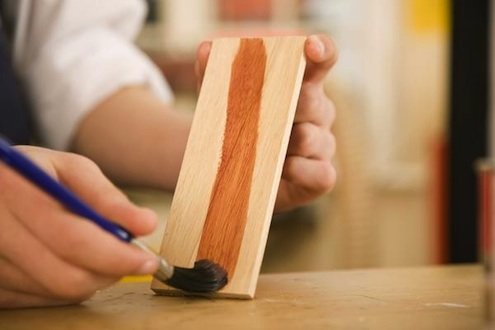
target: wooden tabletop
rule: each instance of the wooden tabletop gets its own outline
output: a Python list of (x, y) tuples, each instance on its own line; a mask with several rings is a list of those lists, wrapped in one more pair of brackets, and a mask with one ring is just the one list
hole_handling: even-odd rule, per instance
[(342, 271), (261, 275), (255, 300), (237, 300), (154, 296), (149, 287), (149, 283), (121, 283), (98, 293), (89, 301), (79, 306), (0, 311), (0, 329), (175, 329), (328, 329), (332, 328), (363, 329), (478, 329), (483, 326), (482, 294), (483, 290), (481, 266), (456, 266)]

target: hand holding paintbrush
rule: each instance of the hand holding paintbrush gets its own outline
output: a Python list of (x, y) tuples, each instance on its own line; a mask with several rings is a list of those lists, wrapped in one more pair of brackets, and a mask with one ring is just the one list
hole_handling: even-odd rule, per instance
[[(25, 152), (55, 178), (64, 184), (65, 189), (16, 150), (1, 141), (0, 159), (9, 166), (0, 165), (0, 307), (11, 307), (45, 305), (50, 304), (55, 305), (85, 300), (97, 290), (110, 284), (124, 275), (154, 273), (159, 265), (157, 257), (121, 243), (133, 239), (123, 227), (137, 235), (149, 233), (154, 226), (154, 215), (133, 205), (105, 178), (94, 164), (81, 157), (69, 154), (49, 151), (41, 148), (23, 147)], [(206, 267), (206, 275), (213, 275), (212, 281), (201, 275), (197, 277), (197, 269), (191, 270), (165, 267), (163, 262), (155, 276), (173, 285), (179, 286), (186, 283), (200, 285), (182, 288), (192, 291), (208, 291), (220, 288), (224, 283), (225, 277), (216, 278), (218, 269)], [(91, 209), (82, 207), (66, 196), (70, 189), (101, 212), (105, 221), (96, 221)], [(122, 227), (111, 224), (106, 218), (118, 220)], [(63, 189), (53, 188), (53, 182)], [(183, 277), (192, 274), (192, 278)], [(95, 223), (105, 229), (98, 228)]]

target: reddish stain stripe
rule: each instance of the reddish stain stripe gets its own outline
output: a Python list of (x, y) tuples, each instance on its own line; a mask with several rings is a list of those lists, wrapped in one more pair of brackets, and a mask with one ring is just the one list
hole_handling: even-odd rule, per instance
[(266, 63), (266, 52), (262, 39), (241, 39), (240, 46), (232, 66), (227, 111), (227, 116), (222, 149), (221, 163), (218, 169), (198, 251), (197, 259), (209, 259), (223, 266), (231, 278), (234, 273), (245, 229), (252, 180), (256, 156), (256, 149), (262, 92)]

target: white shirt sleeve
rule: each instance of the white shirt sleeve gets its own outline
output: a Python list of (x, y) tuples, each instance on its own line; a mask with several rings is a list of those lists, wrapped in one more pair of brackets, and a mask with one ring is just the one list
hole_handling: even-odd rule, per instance
[(32, 104), (35, 122), (43, 143), (53, 148), (64, 149), (68, 147), (79, 122), (89, 110), (122, 87), (132, 85), (146, 85), (165, 102), (169, 102), (173, 99), (170, 89), (159, 70), (132, 42), (142, 25), (145, 9), (144, 2), (136, 0), (21, 0), (20, 10), (14, 51), (17, 68), (26, 84)]

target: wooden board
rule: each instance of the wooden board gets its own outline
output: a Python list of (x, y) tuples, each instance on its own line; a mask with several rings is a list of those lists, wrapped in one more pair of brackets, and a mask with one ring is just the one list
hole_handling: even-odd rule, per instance
[[(305, 67), (304, 48), (305, 37), (244, 38), (229, 38), (214, 40), (197, 106), (195, 115), (162, 244), (161, 255), (174, 265), (185, 267), (193, 267), (195, 260), (209, 259), (223, 266), (229, 274), (229, 284), (217, 294), (223, 297), (253, 298), (283, 165)], [(161, 294), (178, 294), (174, 290), (154, 280), (151, 289)]]

